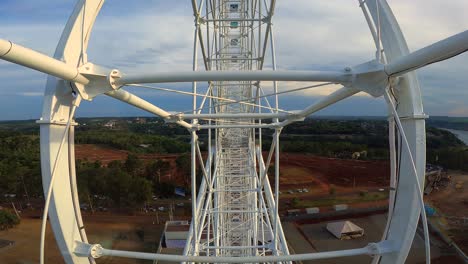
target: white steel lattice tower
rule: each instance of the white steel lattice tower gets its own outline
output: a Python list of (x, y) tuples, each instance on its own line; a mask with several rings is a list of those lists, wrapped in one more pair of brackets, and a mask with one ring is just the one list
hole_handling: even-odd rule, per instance
[[(209, 112), (220, 115), (227, 114), (208, 123), (217, 127), (213, 132), (215, 138), (211, 139), (211, 128), (209, 128), (210, 142), (213, 141), (213, 162), (208, 158), (207, 169), (200, 188), (195, 210), (196, 214), (192, 222), (190, 239), (186, 243), (185, 255), (222, 256), (238, 257), (243, 256), (257, 256), (289, 254), (283, 232), (277, 216), (278, 214), (271, 188), (264, 166), (257, 163), (256, 146), (256, 135), (261, 136), (261, 128), (245, 127), (255, 125), (255, 120), (250, 118), (228, 118), (232, 116), (253, 113), (262, 109), (256, 105), (260, 91), (260, 81), (214, 81), (210, 83), (209, 93), (215, 98), (211, 102)], [(205, 3), (205, 11), (201, 12), (195, 3), (193, 4), (196, 21), (195, 39), (199, 41), (202, 50), (204, 64), (207, 70), (230, 71), (246, 71), (261, 70), (264, 64), (265, 52), (272, 36), (270, 22), (274, 8), (274, 1), (267, 7), (260, 1), (236, 0), (221, 0), (214, 3), (210, 1)], [(268, 23), (268, 30), (262, 33), (262, 28)], [(206, 34), (205, 43), (199, 33)], [(277, 113), (277, 109), (269, 108), (271, 112)], [(195, 114), (199, 106), (194, 105)], [(197, 144), (196, 137), (193, 141)], [(197, 154), (193, 152), (193, 157)]]
[[(451, 58), (468, 50), (468, 30), (411, 53), (391, 9), (385, 0), (357, 0), (371, 33), (376, 50), (374, 59), (338, 70), (292, 71), (276, 70), (275, 52), (272, 22), (276, 0), (191, 0), (195, 18), (193, 71), (157, 72), (126, 74), (116, 69), (107, 69), (88, 62), (87, 49), (94, 22), (103, 4), (104, 0), (78, 0), (60, 39), (53, 58), (5, 40), (0, 40), (0, 58), (48, 74), (42, 116), (39, 121), (41, 134), (41, 163), (44, 192), (46, 200), (41, 233), (40, 264), (44, 263), (45, 230), (48, 216), (60, 251), (66, 263), (89, 264), (101, 256), (109, 256), (181, 262), (222, 263), (277, 263), (365, 255), (372, 256), (372, 263), (392, 264), (405, 262), (420, 218), (424, 228), (426, 262), (430, 263), (430, 246), (422, 190), (425, 168), (425, 121), (418, 79), (414, 71), (427, 65)], [(74, 114), (82, 99), (90, 101), (97, 96), (108, 96), (141, 109), (187, 129), (191, 135), (192, 222), (184, 254), (179, 256), (108, 249), (88, 239), (80, 210), (76, 178), (74, 150)], [(388, 220), (381, 239), (361, 248), (290, 255), (279, 219), (279, 136), (283, 128), (331, 105), (359, 93), (364, 92), (376, 98), (384, 97), (388, 107), (390, 163), (390, 190)], [(182, 94), (193, 96), (192, 111), (170, 113), (124, 89), (128, 86)], [(279, 108), (278, 95), (332, 85), (341, 87), (302, 110), (288, 111)], [(192, 83), (192, 92), (146, 85), (146, 83)], [(317, 82), (309, 86), (279, 91), (277, 81)], [(265, 162), (262, 153), (263, 135), (272, 136), (269, 151)], [(200, 149), (199, 131), (206, 132), (207, 154), (205, 160)], [(267, 173), (274, 163), (274, 182), (270, 183)], [(272, 93), (264, 93), (265, 82), (272, 82)], [(208, 88), (200, 93), (199, 82), (208, 82)], [(271, 69), (265, 70), (267, 56), (271, 59)], [(199, 70), (198, 60), (203, 62), (203, 70)], [(201, 178), (201, 184), (197, 187), (197, 176)]]

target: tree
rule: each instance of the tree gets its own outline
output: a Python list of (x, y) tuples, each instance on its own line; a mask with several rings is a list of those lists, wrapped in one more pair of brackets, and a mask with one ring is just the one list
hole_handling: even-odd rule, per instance
[(121, 161), (119, 160), (114, 160), (110, 162), (109, 162), (107, 166), (109, 168), (116, 168), (120, 169), (123, 168), (123, 165)]
[(176, 163), (178, 171), (181, 173), (184, 179), (184, 184), (186, 188), (188, 188), (190, 184), (191, 178), (190, 180), (191, 174), (191, 162), (190, 155), (186, 154), (180, 156), (176, 159)]
[(174, 195), (175, 185), (171, 183), (166, 182), (162, 182), (156, 186), (156, 192), (160, 195), (164, 197), (170, 197)]
[(131, 182), (129, 190), (128, 202), (133, 205), (140, 206), (151, 199), (152, 195), (152, 187), (151, 182), (143, 178), (139, 177), (134, 177)]
[(143, 162), (139, 159), (137, 155), (129, 153), (126, 160), (124, 164), (124, 168), (125, 168), (127, 172), (133, 175), (136, 175), (139, 171), (143, 164)]
[(130, 187), (132, 181), (132, 177), (127, 173), (118, 169), (108, 169), (108, 170), (105, 176), (106, 178), (106, 194), (108, 194), (111, 200), (119, 207), (124, 204), (125, 201), (128, 196)]
[(10, 211), (6, 210), (2, 209), (4, 210), (0, 210), (0, 230), (5, 230), (13, 227), (19, 224), (20, 222), (20, 220), (17, 215)]
[(300, 203), (300, 202), (299, 198), (295, 197), (291, 200), (291, 206), (295, 208), (299, 207)]
[(144, 175), (147, 179), (153, 182), (153, 184), (159, 184), (161, 181), (161, 176), (165, 175), (170, 169), (171, 167), (169, 162), (164, 161), (160, 159), (157, 159), (157, 160), (146, 165)]

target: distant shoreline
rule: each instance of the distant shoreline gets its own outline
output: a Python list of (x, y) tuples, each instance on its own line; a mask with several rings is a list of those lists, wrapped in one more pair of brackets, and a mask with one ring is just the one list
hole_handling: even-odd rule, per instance
[(458, 139), (460, 139), (462, 141), (467, 145), (468, 145), (468, 131), (460, 130), (451, 129), (440, 127), (437, 128), (448, 131), (456, 135)]
[[(311, 115), (306, 118), (316, 119), (339, 120), (387, 120), (388, 117), (383, 115), (374, 116), (372, 115), (364, 115), (360, 116), (352, 115)], [(158, 116), (143, 113), (140, 115), (132, 115), (100, 116), (86, 116), (88, 115), (80, 116), (75, 116), (75, 119), (130, 119), (139, 117), (142, 118), (158, 118)], [(430, 116), (428, 120), (433, 121), (441, 121), (455, 119), (468, 119), (468, 116), (465, 117), (461, 116), (441, 116), (433, 115), (435, 116)], [(19, 122), (35, 122), (41, 117), (37, 116), (36, 118), (32, 118), (6, 119), (0, 119), (0, 123)]]

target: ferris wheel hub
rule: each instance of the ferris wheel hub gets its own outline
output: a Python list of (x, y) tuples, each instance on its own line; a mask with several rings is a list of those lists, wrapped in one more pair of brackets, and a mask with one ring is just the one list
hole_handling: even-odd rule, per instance
[(104, 67), (87, 62), (78, 68), (79, 73), (87, 78), (89, 82), (86, 86), (78, 83), (74, 83), (83, 99), (90, 101), (95, 97), (106, 93), (120, 89), (123, 85), (118, 84), (118, 80), (123, 76), (120, 71), (116, 69), (110, 70)]

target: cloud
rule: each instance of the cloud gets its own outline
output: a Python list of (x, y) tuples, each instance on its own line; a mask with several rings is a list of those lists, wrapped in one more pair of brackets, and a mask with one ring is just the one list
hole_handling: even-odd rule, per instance
[(19, 93), (19, 95), (26, 96), (43, 96), (44, 94), (45, 93), (37, 92), (22, 92), (24, 93)]
[(448, 111), (449, 115), (458, 116), (464, 116), (464, 117), (468, 116), (468, 106), (464, 105), (459, 105), (454, 108), (452, 108), (449, 112)]
[[(192, 69), (193, 35), (194, 23), (190, 3), (186, 1), (159, 1), (155, 0), (132, 2), (116, 0), (106, 2), (97, 20), (91, 38), (88, 56), (92, 62), (131, 73), (139, 72), (188, 71)], [(373, 59), (375, 50), (372, 39), (357, 1), (325, 1), (296, 0), (292, 1), (277, 1), (277, 10), (273, 18), (278, 68), (288, 70), (338, 70)], [(52, 54), (75, 1), (47, 0), (5, 0), (0, 7), (0, 38), (8, 39), (47, 54)], [(453, 0), (448, 3), (438, 0), (388, 0), (400, 24), (412, 51), (467, 29), (466, 13), (468, 6), (467, 0)], [(468, 53), (445, 62), (433, 65), (418, 71), (426, 112), (431, 115), (465, 115), (468, 96)], [(26, 118), (40, 114), (37, 106), (41, 104), (41, 96), (45, 82), (45, 75), (0, 61), (0, 94), (7, 95), (10, 101), (27, 101), (31, 107), (26, 104), (7, 117)], [(386, 114), (383, 102), (361, 93), (323, 112), (327, 114)], [(289, 95), (280, 96), (282, 108), (295, 109), (306, 106), (336, 90), (336, 86), (310, 89)], [(140, 112), (103, 96), (90, 103), (85, 103), (79, 112), (88, 115), (99, 112), (108, 115)], [(138, 89), (131, 89), (136, 93), (170, 110), (190, 108), (190, 96), (179, 96)], [(307, 83), (279, 82), (280, 91), (309, 85)], [(0, 97), (0, 112), (4, 113), (17, 106)], [(160, 86), (190, 90), (190, 84), (165, 84)], [(273, 89), (271, 83), (264, 82), (265, 93), (270, 93)], [(267, 67), (272, 65), (267, 57)], [(5, 113), (0, 119), (7, 118)]]

